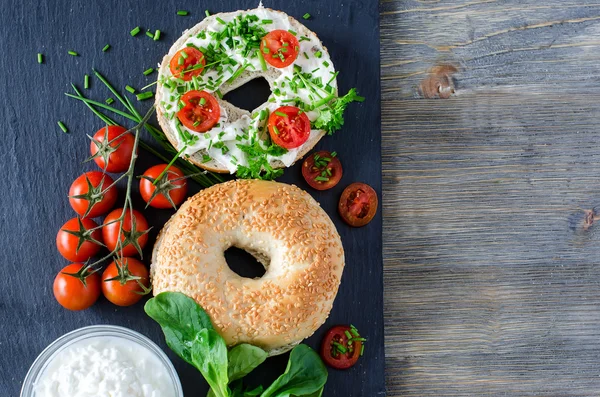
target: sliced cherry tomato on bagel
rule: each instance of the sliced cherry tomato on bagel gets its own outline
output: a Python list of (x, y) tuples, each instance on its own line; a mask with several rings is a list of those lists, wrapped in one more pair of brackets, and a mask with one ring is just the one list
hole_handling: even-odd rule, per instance
[(177, 113), (178, 118), (184, 126), (193, 131), (200, 132), (205, 132), (211, 129), (219, 121), (220, 115), (220, 107), (214, 96), (205, 91), (192, 90), (184, 94), (180, 100), (185, 104)]
[(98, 130), (94, 135), (90, 147), (90, 151), (93, 159), (99, 167), (107, 172), (117, 173), (127, 171), (130, 165), (132, 156), (135, 138), (131, 133), (127, 133), (125, 128), (111, 125)]
[(151, 207), (163, 209), (171, 208), (175, 208), (185, 200), (187, 192), (187, 182), (183, 173), (178, 167), (170, 166), (165, 173), (166, 164), (160, 164), (147, 169), (142, 176), (140, 182), (140, 193), (145, 202)]
[(89, 231), (99, 226), (97, 223), (90, 219), (82, 219), (77, 217), (69, 220), (63, 225), (57, 234), (56, 240), (57, 248), (61, 255), (68, 260), (74, 262), (85, 262), (99, 252), (102, 242), (102, 234), (100, 229)]
[(120, 306), (129, 306), (136, 303), (148, 292), (149, 278), (149, 274), (147, 268), (141, 261), (134, 258), (125, 257), (116, 260), (109, 264), (102, 275), (102, 292), (107, 299), (114, 304)]
[(81, 216), (87, 218), (93, 218), (106, 213), (113, 207), (117, 199), (117, 191), (115, 186), (109, 187), (115, 182), (110, 176), (98, 171), (92, 171), (84, 174), (77, 178), (72, 184), (69, 191), (69, 202), (73, 209)]
[(364, 338), (362, 338), (354, 327), (345, 325), (341, 325), (332, 327), (326, 334), (321, 345), (321, 356), (325, 363), (334, 368), (339, 369), (346, 369), (354, 366), (362, 354)]
[(100, 295), (101, 291), (100, 278), (98, 274), (93, 270), (80, 263), (75, 263), (67, 266), (62, 269), (55, 278), (53, 285), (53, 292), (56, 299), (60, 305), (67, 309), (76, 311), (88, 308), (94, 304)]
[[(123, 230), (120, 234), (120, 239), (123, 245), (122, 252), (122, 256), (131, 256), (138, 255), (145, 246), (148, 240), (148, 233), (149, 227), (147, 221), (140, 211), (133, 210), (133, 220), (131, 216), (131, 211), (127, 208), (123, 221)], [(119, 231), (121, 223), (118, 219), (122, 216), (123, 208), (117, 208), (108, 214), (105, 219), (102, 231), (104, 242), (109, 251), (113, 251), (117, 248), (117, 244), (119, 240)], [(135, 227), (132, 226), (135, 222)]]
[(358, 227), (368, 224), (373, 218), (377, 211), (378, 201), (377, 194), (373, 188), (366, 184), (362, 183), (351, 183), (343, 192), (338, 205), (339, 212), (345, 222), (351, 226)]
[(306, 142), (309, 138), (311, 129), (310, 122), (307, 115), (298, 108), (291, 106), (281, 106), (269, 116), (268, 123), (268, 127), (271, 139), (276, 144), (287, 149), (297, 148)]
[(186, 81), (191, 80), (193, 76), (196, 76), (201, 74), (206, 64), (206, 60), (204, 54), (194, 47), (187, 47), (177, 52), (171, 59), (170, 64), (170, 70), (173, 75)]
[(292, 64), (298, 56), (299, 50), (299, 42), (293, 34), (285, 30), (273, 30), (264, 36), (261, 41), (260, 50), (265, 60), (272, 66), (278, 68), (283, 68)]
[(327, 151), (319, 151), (310, 155), (304, 160), (302, 168), (302, 175), (308, 184), (315, 189), (320, 190), (327, 190), (337, 185), (342, 176), (342, 166), (335, 152), (331, 153)]

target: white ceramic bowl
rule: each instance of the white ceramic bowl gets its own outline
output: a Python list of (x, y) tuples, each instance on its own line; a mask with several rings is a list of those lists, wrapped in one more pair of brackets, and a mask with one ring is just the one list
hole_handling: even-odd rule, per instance
[(103, 337), (115, 337), (136, 343), (151, 352), (163, 363), (171, 377), (174, 395), (179, 397), (183, 397), (183, 393), (180, 381), (176, 371), (172, 364), (166, 355), (157, 345), (144, 335), (124, 327), (108, 325), (96, 325), (80, 328), (70, 332), (58, 338), (40, 353), (30, 368), (23, 382), (20, 397), (35, 397), (35, 392), (34, 387), (39, 378), (44, 372), (47, 366), (59, 352), (76, 342), (79, 342), (90, 338)]

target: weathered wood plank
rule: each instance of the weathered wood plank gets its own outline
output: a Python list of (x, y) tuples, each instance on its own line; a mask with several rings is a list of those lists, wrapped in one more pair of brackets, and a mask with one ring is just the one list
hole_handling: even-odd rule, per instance
[[(385, 298), (388, 395), (555, 395), (568, 396), (597, 395), (600, 385), (600, 257), (597, 207), (600, 203), (600, 156), (598, 145), (600, 38), (600, 4), (581, 1), (381, 1), (383, 124)], [(455, 92), (449, 100), (423, 99), (418, 87), (433, 66), (450, 63), (460, 70), (452, 76)]]

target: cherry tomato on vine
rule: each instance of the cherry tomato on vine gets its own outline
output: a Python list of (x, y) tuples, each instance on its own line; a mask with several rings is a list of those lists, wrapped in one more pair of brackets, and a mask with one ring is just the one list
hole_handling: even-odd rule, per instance
[[(119, 240), (119, 230), (123, 222), (123, 229), (120, 234), (120, 238), (121, 242), (124, 246), (121, 251), (123, 256), (129, 256), (140, 255), (148, 240), (148, 235), (149, 227), (147, 221), (140, 211), (127, 209), (122, 223), (119, 220), (123, 212), (123, 208), (117, 208), (108, 214), (105, 219), (102, 231), (104, 242), (109, 251), (113, 251), (117, 248), (117, 244)], [(133, 219), (131, 214), (133, 211)]]
[[(161, 209), (174, 208), (178, 206), (185, 200), (187, 192), (187, 182), (183, 173), (179, 168), (165, 164), (160, 164), (147, 169), (141, 177), (140, 184), (140, 193), (145, 202), (152, 207)], [(168, 167), (167, 171), (165, 172), (166, 167)]]
[(69, 220), (64, 224), (58, 232), (56, 238), (56, 243), (58, 251), (63, 257), (72, 262), (84, 262), (97, 254), (101, 248), (102, 242), (102, 233), (100, 229), (90, 230), (99, 227), (97, 223), (90, 219), (77, 217)]
[(54, 281), (53, 288), (53, 292), (56, 299), (60, 305), (67, 309), (76, 311), (88, 308), (96, 302), (101, 292), (100, 277), (95, 271), (88, 268), (83, 264), (79, 263), (74, 263), (65, 267), (59, 272)]
[(92, 171), (79, 176), (72, 184), (69, 191), (69, 201), (74, 211), (84, 218), (93, 218), (106, 213), (113, 207), (117, 199), (117, 191), (115, 186), (110, 186), (115, 182), (110, 176), (98, 171)]
[(90, 151), (93, 159), (98, 166), (107, 172), (117, 173), (127, 171), (130, 165), (134, 146), (135, 138), (132, 133), (127, 133), (124, 127), (111, 125), (102, 128), (95, 133), (90, 144)]
[(147, 268), (141, 261), (134, 258), (126, 257), (116, 260), (109, 264), (102, 275), (102, 292), (107, 299), (114, 304), (120, 306), (129, 306), (134, 304), (140, 300), (144, 294), (148, 293), (149, 275)]

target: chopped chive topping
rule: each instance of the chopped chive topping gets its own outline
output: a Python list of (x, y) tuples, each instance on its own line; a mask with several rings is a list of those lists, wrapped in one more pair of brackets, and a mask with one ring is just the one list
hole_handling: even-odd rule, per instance
[(200, 99), (199, 103), (201, 106), (205, 105), (206, 101), (207, 100), (203, 97), (201, 98)]
[(71, 50), (67, 52), (69, 53), (68, 54), (73, 56), (77, 56), (80, 55), (76, 52)]
[(347, 338), (348, 339), (352, 339), (352, 337), (349, 331), (347, 330), (344, 331), (344, 332)]
[(151, 38), (153, 39), (154, 37), (153, 33), (152, 33), (148, 30), (147, 32), (146, 30), (146, 35)]
[(61, 130), (65, 133), (69, 132), (68, 131), (67, 127), (65, 125), (62, 121), (58, 121), (57, 123)]
[(150, 69), (146, 69), (143, 73), (146, 77), (147, 76), (155, 71), (154, 70), (153, 68), (148, 68)]
[(125, 88), (128, 92), (133, 93), (135, 93), (135, 89), (132, 87), (128, 85), (126, 85)]
[(161, 31), (160, 30), (156, 30), (153, 36), (153, 40), (156, 41), (158, 41), (159, 40), (161, 35)]
[(138, 101), (142, 101), (153, 97), (153, 93), (151, 92), (142, 92), (144, 93), (137, 94), (136, 97)]
[(214, 18), (221, 24), (225, 25), (227, 23), (224, 20), (219, 17)]
[(321, 58), (322, 54), (322, 52), (320, 51), (318, 51), (314, 53), (315, 57), (320, 58)]
[(202, 162), (205, 163), (210, 161), (211, 159), (211, 157), (209, 155), (205, 154), (204, 153)]
[(288, 29), (288, 32), (295, 36), (297, 36), (297, 33), (294, 31), (290, 29), (289, 31)]
[(102, 49), (102, 52), (105, 52), (111, 47), (110, 44), (106, 44)]
[(263, 24), (269, 24), (273, 23), (273, 20), (269, 19), (264, 19), (260, 22)]
[(313, 179), (316, 181), (328, 182), (329, 180), (329, 178), (320, 176), (318, 176)]
[(140, 31), (140, 27), (138, 26), (136, 27), (130, 31), (130, 35), (132, 36), (136, 36)]
[(205, 10), (205, 14), (207, 18), (208, 17), (211, 15), (209, 11), (210, 10)]
[(333, 151), (335, 152), (331, 152), (331, 156), (332, 158), (337, 156), (337, 152)]
[(272, 127), (276, 135), (280, 135), (278, 134), (280, 133), (277, 127), (275, 126)]
[(275, 114), (282, 117), (288, 117), (287, 114), (286, 114), (282, 112), (276, 111)]
[(263, 109), (260, 111), (259, 118), (261, 121), (265, 119), (267, 115), (267, 111), (264, 109)]
[(85, 89), (89, 89), (89, 75), (85, 74), (84, 77), (84, 87)]
[(180, 55), (182, 58), (187, 59), (188, 57), (188, 53), (187, 55), (186, 51), (182, 51)]
[(305, 52), (303, 52), (304, 57), (307, 59), (309, 59), (309, 57), (307, 53)]
[(258, 54), (259, 60), (261, 64), (261, 68), (264, 72), (265, 71), (267, 70), (267, 66), (263, 55), (262, 52), (258, 51)]
[(43, 54), (39, 53), (37, 55), (37, 60), (39, 64), (42, 64), (43, 62)]
[(221, 90), (216, 90), (215, 93), (221, 100), (223, 96), (222, 93), (219, 91)]
[(361, 347), (360, 357), (361, 356), (363, 356), (365, 347), (364, 343)]
[(323, 61), (323, 65), (326, 67), (328, 67), (330, 65), (327, 61)]
[(310, 41), (310, 39), (306, 36), (301, 36), (301, 39), (300, 37), (299, 42), (306, 41)]
[(108, 98), (104, 101), (109, 105), (113, 103), (114, 101), (114, 99), (109, 97), (110, 98)]
[(312, 16), (308, 13), (305, 13), (303, 16), (303, 19), (307, 20)]
[(179, 10), (178, 12), (177, 10), (177, 15), (182, 16), (186, 16), (190, 13), (188, 11), (184, 10)]

